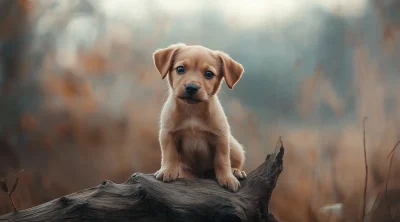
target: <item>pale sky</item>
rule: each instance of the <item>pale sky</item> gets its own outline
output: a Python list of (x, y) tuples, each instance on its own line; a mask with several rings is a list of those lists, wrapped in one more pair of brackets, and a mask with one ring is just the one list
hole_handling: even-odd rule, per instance
[[(246, 26), (257, 25), (261, 21), (268, 24), (268, 21), (283, 21), (295, 17), (304, 12), (304, 9), (308, 9), (314, 6), (319, 6), (323, 9), (336, 14), (340, 11), (341, 15), (346, 16), (354, 16), (363, 12), (368, 0), (199, 0), (195, 1), (183, 0), (156, 0), (160, 7), (172, 16), (187, 15), (199, 9), (202, 5), (206, 5), (218, 9), (229, 19), (234, 19), (237, 24)], [(147, 18), (146, 8), (143, 6), (146, 1), (138, 0), (93, 0), (97, 1), (101, 9), (107, 14), (113, 17), (118, 16), (126, 17), (130, 19), (139, 20)]]
[[(234, 28), (247, 28), (254, 27), (261, 24), (265, 27), (272, 26), (276, 30), (278, 25), (295, 20), (302, 20), (302, 25), (294, 34), (298, 35), (300, 41), (299, 44), (305, 39), (309, 40), (318, 33), (320, 25), (320, 21), (309, 14), (309, 9), (316, 6), (333, 13), (338, 13), (342, 16), (350, 17), (360, 15), (365, 9), (368, 0), (155, 0), (158, 9), (162, 10), (173, 19), (184, 16), (188, 19), (193, 14), (204, 6), (216, 9), (216, 13), (221, 12), (229, 22), (228, 25), (236, 26)], [(99, 25), (97, 20), (89, 16), (81, 14), (73, 18), (69, 23), (65, 31), (57, 41), (59, 46), (64, 50), (60, 57), (62, 62), (70, 65), (74, 63), (73, 57), (69, 58), (65, 53), (72, 56), (77, 48), (77, 44), (83, 44), (94, 41)], [(154, 4), (154, 1), (140, 0), (90, 0), (95, 7), (109, 18), (116, 19), (126, 22), (143, 22), (153, 14), (149, 12), (149, 3)], [(69, 0), (67, 1), (59, 1), (57, 6), (40, 17), (36, 30), (39, 37), (52, 26), (58, 17), (67, 11), (80, 1), (78, 0)], [(48, 4), (59, 0), (42, 0), (42, 4)], [(279, 35), (279, 30), (275, 33)]]
[[(290, 21), (292, 19), (314, 19), (307, 14), (312, 7), (319, 7), (328, 12), (347, 17), (356, 16), (363, 13), (367, 4), (367, 0), (154, 0), (158, 6), (157, 8), (162, 10), (173, 19), (182, 16), (187, 16), (188, 18), (203, 6), (216, 9), (224, 15), (224, 17), (237, 27), (246, 28), (262, 24), (263, 26), (276, 25), (276, 22), (283, 23)], [(90, 0), (95, 7), (109, 18), (118, 19), (127, 22), (141, 22), (153, 15), (149, 11), (148, 3), (154, 4), (154, 1), (140, 0)], [(78, 0), (59, 1), (57, 0), (41, 0), (41, 4), (49, 4), (57, 1), (58, 5), (47, 13), (43, 14), (40, 23), (37, 28), (39, 32), (46, 30), (53, 22), (55, 18), (67, 11), (80, 1)]]

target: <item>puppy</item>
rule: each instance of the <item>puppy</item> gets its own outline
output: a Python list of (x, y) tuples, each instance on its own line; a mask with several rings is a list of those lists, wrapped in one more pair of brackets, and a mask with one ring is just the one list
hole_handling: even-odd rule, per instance
[(230, 126), (217, 96), (223, 79), (231, 90), (241, 77), (244, 70), (241, 64), (235, 61), (225, 53), (211, 50), (202, 46), (188, 46), (184, 44), (175, 44), (166, 48), (156, 50), (153, 55), (154, 63), (162, 78), (168, 77), (169, 89), (169, 95), (162, 109), (160, 123), (159, 140), (162, 155), (161, 167), (155, 174), (156, 178), (165, 182), (172, 181), (179, 177), (186, 178), (203, 177), (207, 171), (213, 170), (220, 186), (224, 187), (231, 191), (236, 192), (240, 186), (238, 179), (245, 179), (246, 173), (242, 170), (245, 159), (245, 154), (241, 144), (231, 135)]

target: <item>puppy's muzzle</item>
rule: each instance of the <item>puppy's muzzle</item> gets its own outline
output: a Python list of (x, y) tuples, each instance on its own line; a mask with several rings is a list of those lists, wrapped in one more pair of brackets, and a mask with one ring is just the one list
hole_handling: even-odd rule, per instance
[(185, 101), (186, 103), (190, 104), (194, 104), (202, 102), (197, 96), (198, 93), (201, 87), (194, 83), (189, 83), (184, 85), (184, 91), (178, 98)]
[(187, 84), (185, 86), (185, 91), (189, 96), (193, 96), (194, 95), (198, 92), (200, 87), (197, 84), (191, 83)]

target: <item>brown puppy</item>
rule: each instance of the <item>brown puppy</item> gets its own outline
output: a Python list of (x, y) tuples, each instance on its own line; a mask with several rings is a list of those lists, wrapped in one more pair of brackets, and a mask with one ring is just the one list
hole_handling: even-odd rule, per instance
[(247, 176), (242, 170), (245, 158), (244, 151), (241, 145), (231, 134), (230, 127), (225, 114), (217, 96), (223, 78), (231, 90), (241, 77), (244, 70), (242, 66), (223, 52), (211, 50), (201, 46), (187, 46), (183, 44), (175, 44), (166, 48), (157, 50), (153, 55), (155, 65), (163, 80), (168, 74), (169, 96), (162, 109), (161, 116), (159, 138), (162, 156), (161, 167), (155, 174), (156, 178), (165, 182), (172, 181), (179, 177), (202, 177), (206, 171), (214, 169), (219, 184), (231, 191), (236, 192), (240, 186), (238, 179), (242, 179)]

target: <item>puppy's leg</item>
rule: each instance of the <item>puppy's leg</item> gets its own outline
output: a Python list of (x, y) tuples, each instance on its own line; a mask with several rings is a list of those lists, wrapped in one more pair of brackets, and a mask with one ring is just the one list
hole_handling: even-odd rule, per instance
[(226, 188), (231, 191), (235, 192), (239, 189), (240, 185), (238, 179), (234, 176), (232, 171), (230, 157), (229, 138), (228, 136), (218, 139), (220, 140), (216, 143), (214, 161), (214, 166), (215, 172), (219, 185)]
[(177, 149), (176, 144), (171, 133), (163, 131), (160, 131), (159, 139), (160, 141), (161, 151), (162, 157), (161, 164), (161, 168), (155, 174), (156, 178), (165, 182), (173, 181), (174, 180), (178, 177), (179, 173), (179, 155)]
[(244, 165), (245, 157), (245, 153), (243, 148), (241, 144), (232, 136), (231, 135), (230, 142), (230, 156), (232, 171), (235, 177), (239, 179), (245, 179), (246, 177), (246, 173), (243, 171), (242, 170)]

